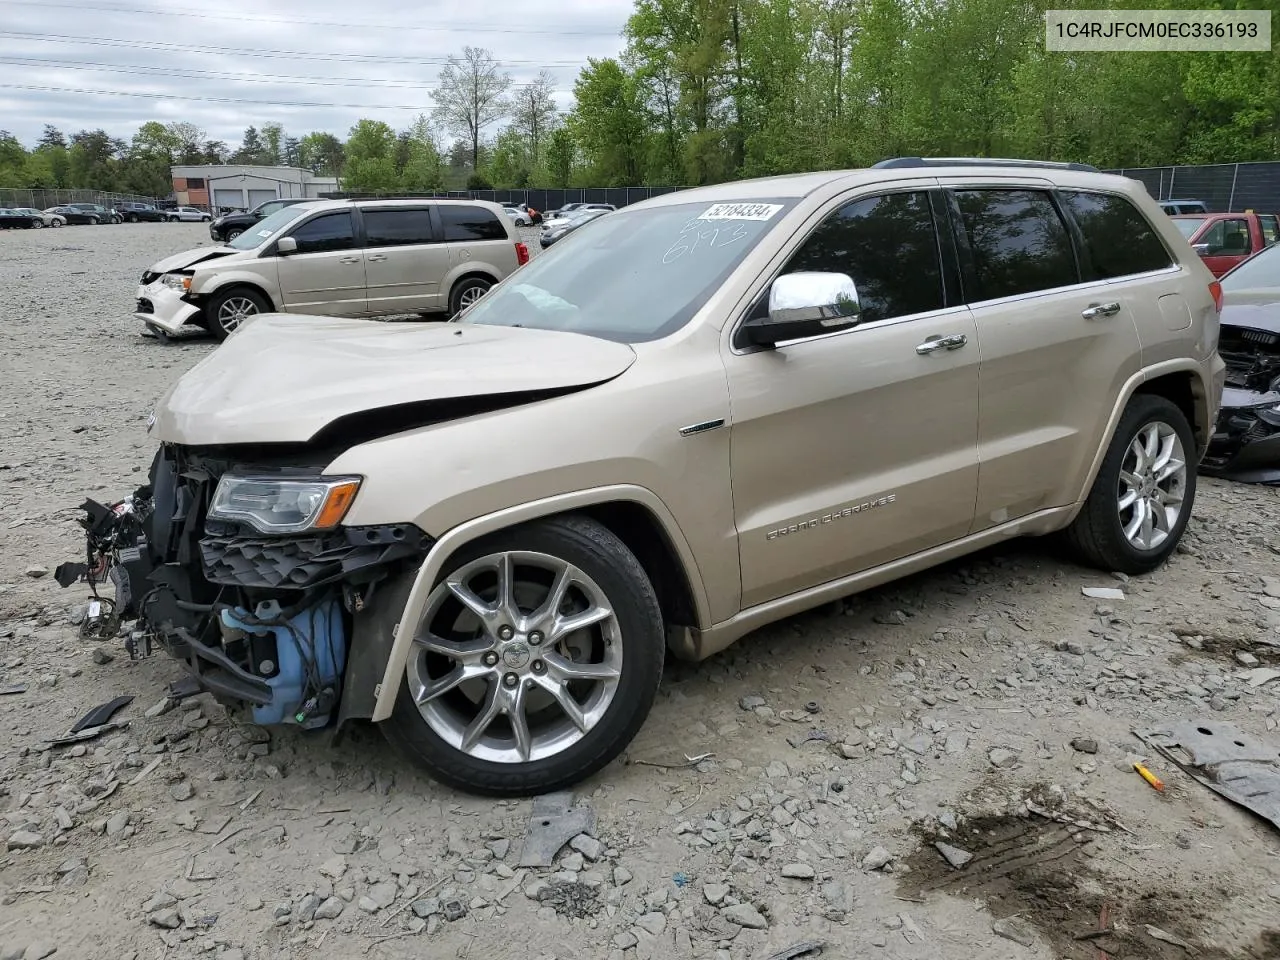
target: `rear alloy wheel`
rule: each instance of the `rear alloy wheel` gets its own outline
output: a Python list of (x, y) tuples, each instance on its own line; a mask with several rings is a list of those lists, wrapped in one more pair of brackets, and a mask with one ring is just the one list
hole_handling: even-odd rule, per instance
[(63, 221), (56, 218), (50, 221), (50, 227), (57, 228), (63, 226)]
[(130, 214), (128, 218), (128, 223), (137, 223), (138, 219), (136, 215)]
[(569, 516), (530, 524), (485, 538), (450, 560), (444, 576), (427, 599), (392, 717), (383, 726), (386, 736), (440, 780), (461, 789), (492, 795), (530, 795), (570, 786), (604, 767), (626, 747), (642, 724), (652, 704), (661, 675), (664, 650), (662, 617), (652, 585), (631, 551), (607, 529), (586, 518)]
[(472, 276), (461, 281), (454, 287), (450, 297), (450, 315), (456, 315), (472, 305), (482, 297), (489, 290), (492, 285), (490, 281)]
[(1127, 405), (1083, 509), (1065, 533), (1070, 544), (1083, 560), (1103, 569), (1131, 574), (1149, 572), (1164, 562), (1176, 548), (1192, 512), (1196, 488), (1195, 443), (1191, 428), (1183, 412), (1168, 399), (1153, 395), (1137, 395)]
[(44, 227), (44, 223), (42, 219), (33, 219), (31, 222), (32, 227), (36, 229), (40, 229)]
[(262, 295), (251, 289), (244, 287), (237, 287), (214, 295), (205, 307), (206, 324), (211, 333), (220, 340), (224, 340), (250, 316), (261, 313), (271, 312), (272, 306)]

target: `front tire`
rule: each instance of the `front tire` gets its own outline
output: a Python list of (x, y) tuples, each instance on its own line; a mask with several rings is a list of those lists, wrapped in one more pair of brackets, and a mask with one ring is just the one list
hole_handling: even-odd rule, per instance
[(440, 781), (462, 790), (494, 796), (522, 796), (558, 790), (581, 781), (611, 762), (635, 736), (650, 710), (661, 676), (665, 646), (662, 616), (653, 587), (635, 556), (614, 534), (590, 519), (571, 515), (531, 523), (482, 538), (451, 557), (426, 606), (391, 717), (381, 725), (388, 739)]
[(1082, 561), (1105, 570), (1134, 574), (1150, 572), (1166, 561), (1176, 548), (1192, 512), (1196, 489), (1196, 448), (1193, 432), (1183, 412), (1172, 402), (1160, 396), (1143, 394), (1133, 397), (1124, 411), (1084, 506), (1064, 535), (1068, 544)]
[(128, 223), (137, 223), (138, 219), (136, 215), (131, 214), (128, 218)]
[(263, 295), (247, 287), (235, 287), (214, 294), (209, 300), (204, 310), (207, 329), (220, 341), (224, 340), (249, 317), (256, 314), (271, 312), (272, 306)]
[(31, 223), (32, 228), (37, 229), (42, 229), (44, 226), (44, 222), (41, 220), (32, 220)]
[(243, 231), (238, 228), (233, 228), (228, 230), (225, 236), (225, 241), (230, 242), (240, 236)]
[(462, 280), (455, 285), (450, 295), (450, 315), (455, 316), (473, 303), (479, 300), (492, 286), (492, 281), (474, 276)]

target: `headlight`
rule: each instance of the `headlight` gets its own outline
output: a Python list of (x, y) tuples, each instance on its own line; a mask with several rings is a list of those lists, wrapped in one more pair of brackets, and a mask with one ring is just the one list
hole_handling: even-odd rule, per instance
[(168, 273), (161, 276), (161, 282), (165, 285), (173, 289), (184, 292), (190, 289), (192, 280), (191, 276), (173, 273)]
[(352, 504), (361, 483), (360, 478), (346, 477), (327, 479), (279, 479), (237, 476), (227, 474), (220, 479), (208, 516), (212, 519), (241, 521), (266, 534), (286, 534), (331, 529), (337, 526)]

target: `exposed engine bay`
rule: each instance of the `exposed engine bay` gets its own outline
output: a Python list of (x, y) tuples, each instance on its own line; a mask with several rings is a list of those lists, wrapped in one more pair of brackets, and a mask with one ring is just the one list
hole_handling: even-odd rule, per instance
[(1280, 332), (1267, 329), (1236, 326), (1224, 321), (1221, 329), (1218, 349), (1226, 365), (1226, 380), (1218, 422), (1201, 470), (1207, 474), (1245, 482), (1280, 483)]
[[(322, 469), (279, 453), (246, 462), (242, 448), (196, 448), (164, 445), (152, 463), (150, 482), (111, 507), (87, 500), (81, 522), (87, 537), (85, 561), (59, 566), (56, 576), (63, 587), (86, 582), (94, 595), (83, 632), (100, 636), (123, 636), (131, 657), (149, 656), (158, 646), (185, 664), (198, 689), (210, 691), (221, 703), (250, 707), (254, 722), (265, 725), (287, 723), (310, 729), (330, 724), (342, 700), (355, 619), (390, 578), (420, 564), (432, 541), (412, 524), (377, 527), (341, 527), (268, 534), (255, 527), (264, 501), (251, 486), (293, 485), (304, 493)], [(234, 476), (247, 491), (239, 496), (247, 519), (219, 519), (210, 513), (215, 497), (227, 498), (221, 479)], [(97, 587), (106, 584), (112, 589), (101, 595)]]

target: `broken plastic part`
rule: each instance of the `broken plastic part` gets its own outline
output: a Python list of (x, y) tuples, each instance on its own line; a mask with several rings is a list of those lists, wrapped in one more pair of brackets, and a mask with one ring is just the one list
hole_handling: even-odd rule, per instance
[(135, 697), (131, 695), (118, 697), (108, 702), (95, 707), (86, 714), (71, 727), (70, 733), (75, 734), (92, 727), (98, 727), (106, 724), (115, 713), (133, 701)]

